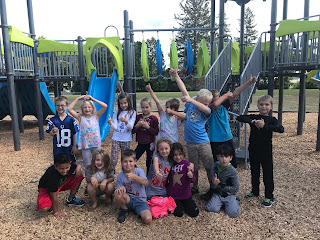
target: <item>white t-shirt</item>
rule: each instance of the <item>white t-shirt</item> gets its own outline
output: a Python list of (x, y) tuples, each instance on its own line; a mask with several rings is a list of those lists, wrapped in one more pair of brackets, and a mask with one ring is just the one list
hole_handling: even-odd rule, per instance
[[(122, 111), (119, 116), (119, 118), (117, 118), (117, 115), (118, 111), (115, 111), (113, 117), (113, 123), (111, 126), (114, 130), (113, 134), (112, 139), (117, 141), (124, 142), (132, 141), (132, 129), (133, 129), (136, 118), (136, 112), (133, 110), (129, 112), (127, 111)], [(121, 116), (122, 117), (125, 117), (128, 121), (128, 123), (127, 126), (124, 122), (120, 121)]]
[(178, 129), (182, 122), (181, 121), (178, 117), (174, 115), (170, 117), (170, 116), (166, 115), (168, 114), (164, 111), (162, 111), (160, 115), (160, 127), (158, 135), (158, 139), (162, 137), (166, 137), (170, 139), (172, 142), (173, 143), (178, 142)]

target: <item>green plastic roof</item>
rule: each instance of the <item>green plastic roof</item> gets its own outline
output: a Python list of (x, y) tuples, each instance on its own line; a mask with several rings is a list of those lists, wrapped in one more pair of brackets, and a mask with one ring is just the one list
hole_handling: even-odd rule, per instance
[(9, 31), (9, 40), (12, 42), (17, 42), (22, 43), (28, 45), (32, 47), (34, 47), (34, 43), (33, 39), (29, 37), (16, 28), (12, 26), (10, 26)]
[(64, 43), (59, 42), (51, 40), (43, 39), (39, 39), (39, 44), (37, 50), (38, 53), (57, 52), (75, 52), (77, 55), (78, 53), (78, 46), (74, 44)]
[(314, 21), (310, 21), (292, 20), (282, 20), (284, 21), (280, 21), (280, 24), (278, 29), (276, 32), (276, 37), (278, 37), (287, 35), (295, 33), (303, 32), (307, 32), (320, 31), (320, 20)]

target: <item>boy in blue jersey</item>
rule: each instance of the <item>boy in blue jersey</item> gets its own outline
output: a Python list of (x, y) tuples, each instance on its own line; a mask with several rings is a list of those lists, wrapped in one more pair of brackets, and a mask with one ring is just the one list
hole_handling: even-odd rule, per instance
[(78, 126), (74, 118), (66, 113), (68, 102), (67, 98), (64, 96), (58, 96), (55, 100), (56, 115), (54, 117), (50, 118), (47, 125), (46, 132), (53, 136), (53, 155), (55, 156), (60, 153), (65, 153), (69, 154), (71, 160), (74, 162), (76, 161), (74, 154), (76, 150), (76, 134), (79, 130)]

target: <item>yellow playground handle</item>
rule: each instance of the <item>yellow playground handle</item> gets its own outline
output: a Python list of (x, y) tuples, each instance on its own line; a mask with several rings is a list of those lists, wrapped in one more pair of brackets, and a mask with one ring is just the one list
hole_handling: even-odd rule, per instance
[(144, 81), (148, 82), (150, 80), (149, 75), (149, 67), (148, 62), (147, 47), (147, 43), (146, 45), (145, 40), (142, 41), (141, 50), (141, 64), (143, 76)]

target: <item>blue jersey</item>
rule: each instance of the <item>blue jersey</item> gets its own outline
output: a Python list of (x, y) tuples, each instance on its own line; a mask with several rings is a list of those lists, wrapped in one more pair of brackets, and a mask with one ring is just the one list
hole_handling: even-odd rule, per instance
[(58, 133), (54, 135), (53, 140), (53, 155), (56, 155), (60, 153), (67, 153), (71, 155), (72, 146), (77, 143), (73, 143), (73, 135), (77, 133), (79, 130), (78, 126), (74, 118), (69, 115), (68, 114), (62, 122), (60, 118), (58, 115), (53, 116), (55, 117), (50, 118), (47, 125), (46, 132), (48, 133), (53, 129), (53, 125), (59, 129)]

